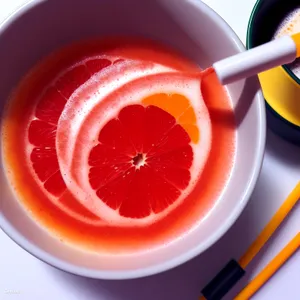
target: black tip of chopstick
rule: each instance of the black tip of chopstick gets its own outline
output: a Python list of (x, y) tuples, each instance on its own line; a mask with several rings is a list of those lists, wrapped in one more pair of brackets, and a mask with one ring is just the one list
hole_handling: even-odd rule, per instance
[(245, 275), (245, 271), (239, 264), (236, 260), (232, 259), (226, 265), (201, 291), (203, 296), (208, 300), (218, 300), (222, 299), (229, 290)]

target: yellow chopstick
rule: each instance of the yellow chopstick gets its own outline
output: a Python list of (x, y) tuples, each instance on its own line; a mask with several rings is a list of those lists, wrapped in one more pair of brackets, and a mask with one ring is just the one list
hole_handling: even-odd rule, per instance
[[(262, 231), (257, 238), (251, 245), (243, 256), (240, 258), (239, 263), (244, 270), (247, 266), (253, 259), (267, 242), (289, 213), (298, 201), (300, 198), (300, 180), (296, 186), (286, 199), (281, 206), (273, 216), (272, 218)], [(203, 295), (198, 300), (204, 300), (206, 299)], [(247, 299), (246, 297), (242, 299)], [(260, 286), (264, 283), (263, 282)], [(241, 299), (243, 298), (238, 298)]]
[(265, 284), (270, 277), (286, 262), (300, 246), (300, 231), (279, 253), (276, 257), (272, 259), (270, 263), (247, 285), (233, 300), (244, 300), (248, 299), (255, 294), (260, 287)]
[(240, 258), (239, 263), (241, 267), (245, 269), (245, 268), (252, 260), (266, 243), (288, 214), (292, 209), (300, 198), (300, 180), (295, 188), (289, 195), (281, 206), (257, 238), (248, 249), (244, 255)]

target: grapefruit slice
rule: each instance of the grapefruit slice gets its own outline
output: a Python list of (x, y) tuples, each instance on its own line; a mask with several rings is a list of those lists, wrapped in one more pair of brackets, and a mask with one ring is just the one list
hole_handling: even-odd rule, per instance
[(76, 218), (89, 223), (100, 219), (80, 204), (68, 191), (60, 171), (55, 145), (57, 126), (58, 121), (69, 98), (73, 93), (96, 73), (103, 71), (104, 69), (122, 61), (119, 56), (113, 57), (106, 56), (98, 56), (90, 57), (81, 61), (59, 73), (36, 101), (36, 106), (29, 122), (28, 133), (28, 141), (30, 146), (28, 148), (29, 165), (31, 165), (36, 181), (45, 191), (50, 200), (54, 201), (62, 210)]
[[(106, 84), (99, 85), (98, 80), (90, 80), (74, 94), (66, 106), (59, 121), (56, 144), (60, 168), (68, 189), (82, 205), (106, 222), (116, 226), (146, 225), (160, 219), (181, 203), (192, 190), (203, 170), (211, 146), (211, 126), (208, 112), (201, 95), (199, 75), (176, 72), (167, 72), (159, 73), (156, 69), (156, 74), (148, 74), (125, 83), (105, 94)], [(80, 103), (75, 99), (82, 99)]]

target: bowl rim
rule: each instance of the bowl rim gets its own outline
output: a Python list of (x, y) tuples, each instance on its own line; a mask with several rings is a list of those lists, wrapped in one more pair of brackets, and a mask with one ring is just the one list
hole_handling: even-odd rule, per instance
[[(256, 2), (252, 10), (248, 23), (246, 41), (246, 48), (248, 49), (253, 48), (253, 44), (252, 41), (254, 22), (256, 17), (264, 1), (267, 1), (265, 0), (256, 0)], [(283, 69), (287, 74), (296, 84), (300, 85), (300, 78), (297, 77), (286, 64), (281, 66)]]
[[(15, 229), (3, 215), (0, 210), (0, 227), (13, 241), (30, 254), (42, 261), (60, 270), (73, 274), (90, 278), (116, 280), (132, 279), (144, 277), (160, 273), (174, 268), (192, 259), (205, 251), (218, 241), (229, 229), (235, 223), (247, 204), (253, 191), (259, 176), (262, 166), (265, 148), (266, 136), (266, 120), (264, 100), (260, 89), (255, 96), (257, 101), (259, 122), (261, 126), (258, 139), (258, 149), (256, 161), (251, 171), (250, 178), (245, 188), (241, 199), (234, 209), (228, 217), (226, 222), (215, 232), (211, 236), (207, 241), (172, 259), (144, 268), (132, 270), (93, 270), (86, 267), (80, 267), (62, 260), (43, 250), (29, 241)], [(233, 43), (239, 52), (245, 51), (245, 47), (237, 35), (224, 19), (211, 8), (203, 2), (197, 0), (197, 4), (204, 13), (221, 27), (226, 35)], [(0, 26), (0, 33), (6, 29), (13, 21), (24, 13), (32, 8), (41, 1), (29, 0), (8, 16)]]

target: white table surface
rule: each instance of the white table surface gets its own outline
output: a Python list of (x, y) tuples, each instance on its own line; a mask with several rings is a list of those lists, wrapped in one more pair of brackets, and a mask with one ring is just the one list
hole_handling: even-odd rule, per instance
[[(253, 195), (249, 204), (238, 221), (221, 240), (208, 251), (191, 261), (171, 271), (158, 275), (142, 279), (118, 282), (95, 280), (74, 276), (55, 269), (41, 262), (23, 250), (12, 241), (0, 230), (0, 300), (20, 299), (25, 300), (144, 300), (196, 300), (203, 285), (232, 257), (238, 258), (247, 248), (271, 217), (300, 178), (300, 148), (291, 145), (283, 141), (272, 133), (268, 131), (266, 153), (261, 174)], [(275, 300), (279, 299), (300, 300), (300, 251), (298, 251), (266, 285), (252, 298), (256, 300)], [(225, 299), (232, 299), (236, 292), (260, 270), (300, 229), (300, 205), (297, 205), (289, 217), (264, 250), (251, 264), (246, 277)], [(205, 0), (205, 2), (221, 15), (245, 42), (247, 23), (255, 0)], [(0, 22), (16, 8), (27, 0), (0, 0)]]

